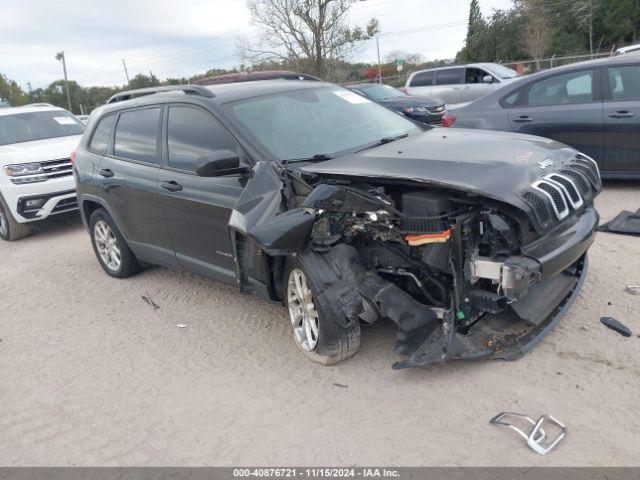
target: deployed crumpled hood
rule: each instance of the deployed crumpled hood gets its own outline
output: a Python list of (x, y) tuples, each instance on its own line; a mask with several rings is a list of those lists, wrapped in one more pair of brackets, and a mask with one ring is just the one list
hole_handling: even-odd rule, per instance
[(0, 146), (0, 165), (26, 163), (69, 158), (71, 152), (76, 149), (82, 135), (68, 136), (11, 144)]
[[(577, 154), (575, 150), (556, 141), (528, 135), (493, 131), (435, 128), (428, 131), (354, 154), (302, 166), (300, 171), (331, 177), (360, 177), (370, 179), (406, 180), (469, 192), (511, 204), (522, 209), (528, 208), (516, 195), (540, 177), (558, 169)], [(549, 159), (554, 164), (543, 169), (539, 163)]]

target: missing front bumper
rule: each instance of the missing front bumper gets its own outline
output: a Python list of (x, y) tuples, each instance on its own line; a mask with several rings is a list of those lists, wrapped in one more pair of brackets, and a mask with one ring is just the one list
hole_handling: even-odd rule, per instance
[(392, 366), (397, 369), (455, 360), (499, 359), (512, 360), (519, 358), (534, 347), (561, 319), (575, 299), (587, 275), (588, 265), (586, 254), (575, 263), (557, 275), (547, 279), (531, 288), (525, 297), (500, 314), (486, 314), (464, 334), (457, 332), (454, 315), (450, 314), (445, 315), (439, 327), (434, 329), (428, 339), (406, 359)]

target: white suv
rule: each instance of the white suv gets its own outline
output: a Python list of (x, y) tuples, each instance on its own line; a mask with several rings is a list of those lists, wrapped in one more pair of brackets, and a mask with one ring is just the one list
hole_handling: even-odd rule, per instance
[(34, 104), (25, 106), (0, 109), (0, 238), (7, 240), (16, 240), (29, 234), (29, 223), (43, 219), (51, 215), (77, 209), (77, 203), (71, 158), (71, 152), (76, 148), (85, 127), (83, 123), (66, 110), (47, 104)]

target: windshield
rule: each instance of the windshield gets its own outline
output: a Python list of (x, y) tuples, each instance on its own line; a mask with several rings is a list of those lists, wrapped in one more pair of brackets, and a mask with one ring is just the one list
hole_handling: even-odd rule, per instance
[(387, 85), (368, 85), (366, 86), (361, 86), (357, 87), (367, 95), (375, 100), (384, 100), (394, 98), (403, 97), (407, 95), (397, 89)]
[(85, 125), (67, 112), (60, 110), (49, 111), (22, 113), (7, 115), (0, 115), (0, 145), (3, 145), (26, 142), (51, 138), (82, 134), (84, 130)]
[(519, 74), (515, 70), (498, 64), (493, 64), (488, 67), (490, 71), (502, 79), (507, 79), (516, 77)]
[(321, 88), (290, 91), (240, 101), (227, 104), (228, 111), (277, 159), (286, 160), (298, 160), (310, 158), (315, 156), (334, 157), (341, 154), (352, 152), (377, 142), (407, 134), (414, 134), (423, 131), (410, 122), (397, 114), (355, 93), (339, 87), (325, 87)]

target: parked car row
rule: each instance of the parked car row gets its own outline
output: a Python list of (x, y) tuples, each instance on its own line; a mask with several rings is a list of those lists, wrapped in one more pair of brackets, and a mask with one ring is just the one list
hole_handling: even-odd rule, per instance
[(498, 130), (536, 135), (553, 139), (571, 146), (595, 159), (604, 178), (640, 178), (640, 54), (627, 53), (622, 55), (555, 68), (511, 81), (505, 86), (471, 103), (449, 111), (444, 126)]

